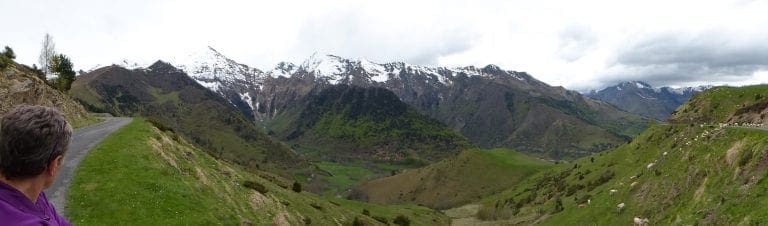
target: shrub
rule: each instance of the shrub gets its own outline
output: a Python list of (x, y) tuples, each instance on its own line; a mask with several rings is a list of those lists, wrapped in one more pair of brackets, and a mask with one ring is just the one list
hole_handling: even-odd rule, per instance
[(268, 191), (268, 189), (263, 185), (257, 182), (253, 181), (245, 181), (244, 183), (243, 181), (243, 186), (250, 188), (257, 191), (262, 194), (266, 194)]
[(155, 127), (160, 130), (164, 132), (169, 132), (167, 131), (174, 132), (174, 130), (170, 127), (167, 126), (161, 122), (157, 119), (153, 118), (149, 118), (145, 120), (150, 123)]
[(409, 226), (410, 224), (411, 223), (409, 218), (403, 215), (399, 215), (393, 219), (393, 223), (402, 226)]
[(323, 207), (316, 203), (311, 203), (310, 206), (318, 210), (323, 210)]
[(582, 196), (575, 200), (577, 204), (583, 204), (587, 203), (589, 199), (591, 199), (592, 196), (590, 194), (586, 194)]
[(388, 219), (386, 217), (380, 216), (372, 216), (372, 218), (384, 224), (388, 225), (389, 223)]
[(295, 192), (300, 193), (302, 190), (302, 186), (298, 181), (294, 181), (293, 185), (292, 186), (292, 190)]
[(363, 209), (362, 214), (366, 216), (370, 216), (370, 211), (366, 209)]
[(363, 226), (367, 225), (364, 221), (357, 217), (356, 216), (352, 222), (352, 225), (355, 226)]
[(6, 46), (5, 46), (4, 50), (0, 54), (5, 57), (12, 60), (16, 58), (16, 56), (14, 52), (10, 47)]
[(312, 223), (312, 221), (310, 217), (307, 217), (303, 219), (305, 225), (311, 225)]
[(753, 153), (751, 149), (746, 149), (748, 150), (745, 150), (741, 157), (739, 161), (739, 166), (742, 167), (746, 165), (752, 159), (753, 155)]
[(560, 212), (564, 210), (564, 207), (561, 199), (559, 196), (555, 198), (554, 204), (554, 208), (552, 212), (553, 214), (556, 213)]

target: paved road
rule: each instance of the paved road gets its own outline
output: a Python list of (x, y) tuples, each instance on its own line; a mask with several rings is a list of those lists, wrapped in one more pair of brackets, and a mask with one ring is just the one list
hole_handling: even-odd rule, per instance
[(68, 187), (72, 180), (76, 168), (89, 151), (97, 144), (101, 142), (106, 136), (125, 125), (131, 122), (132, 118), (123, 118), (111, 117), (100, 123), (74, 130), (69, 148), (65, 156), (63, 165), (56, 180), (50, 188), (45, 191), (49, 199), (57, 209), (60, 214), (64, 214), (64, 208), (66, 204), (66, 198)]

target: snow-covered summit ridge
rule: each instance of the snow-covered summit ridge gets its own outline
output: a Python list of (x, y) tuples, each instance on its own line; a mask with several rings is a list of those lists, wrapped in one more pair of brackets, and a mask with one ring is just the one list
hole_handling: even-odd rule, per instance
[(393, 78), (397, 78), (403, 73), (428, 76), (442, 83), (451, 83), (453, 78), (462, 75), (471, 77), (476, 76), (489, 77), (501, 75), (507, 75), (515, 78), (521, 81), (525, 81), (533, 78), (522, 72), (506, 71), (495, 65), (488, 65), (482, 68), (478, 68), (473, 66), (449, 68), (447, 67), (432, 67), (413, 65), (401, 62), (382, 63), (378, 63), (365, 59), (349, 59), (334, 55), (327, 54), (323, 55), (315, 53), (298, 66), (284, 62), (279, 64), (273, 71), (266, 72), (274, 77), (279, 76), (287, 77), (297, 72), (303, 72), (314, 75), (315, 77), (326, 81), (331, 84), (337, 84), (343, 81), (349, 81), (351, 76), (361, 76), (373, 82), (384, 83)]
[(682, 95), (688, 93), (692, 93), (699, 92), (703, 91), (712, 87), (711, 85), (704, 85), (693, 87), (654, 87), (645, 82), (641, 81), (630, 81), (626, 82), (622, 82), (617, 84), (613, 86), (607, 87), (601, 90), (602, 91), (610, 89), (615, 89), (620, 91), (626, 89), (633, 89), (650, 90), (657, 93), (661, 93), (665, 92), (670, 93), (674, 93)]
[(238, 81), (251, 83), (263, 76), (263, 72), (259, 70), (237, 62), (228, 58), (209, 45), (206, 49), (196, 51), (184, 56), (169, 60), (173, 65), (184, 71), (194, 79), (203, 85), (212, 88), (210, 83), (217, 82), (234, 82)]

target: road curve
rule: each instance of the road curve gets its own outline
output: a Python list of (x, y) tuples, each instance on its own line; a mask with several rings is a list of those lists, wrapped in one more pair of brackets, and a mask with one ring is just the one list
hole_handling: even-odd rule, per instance
[(99, 143), (107, 136), (116, 130), (131, 122), (132, 118), (108, 117), (103, 122), (89, 126), (80, 128), (74, 130), (68, 151), (66, 152), (63, 165), (59, 172), (57, 177), (52, 186), (45, 190), (45, 192), (49, 199), (57, 209), (60, 214), (64, 214), (64, 210), (66, 203), (66, 199), (68, 187), (71, 183), (76, 168), (86, 155), (95, 145)]

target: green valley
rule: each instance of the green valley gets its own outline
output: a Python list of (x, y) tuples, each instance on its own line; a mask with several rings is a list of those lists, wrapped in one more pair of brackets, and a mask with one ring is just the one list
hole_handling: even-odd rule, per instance
[(74, 224), (81, 225), (102, 225), (126, 223), (141, 225), (204, 225), (208, 224), (297, 225), (301, 224), (328, 225), (362, 223), (366, 225), (383, 224), (379, 221), (393, 222), (398, 217), (406, 219), (413, 225), (446, 225), (448, 220), (445, 216), (428, 208), (411, 205), (385, 206), (333, 198), (327, 198), (303, 191), (293, 191), (292, 182), (270, 173), (261, 171), (254, 171), (213, 158), (187, 141), (181, 136), (170, 131), (161, 131), (144, 119), (135, 119), (132, 123), (114, 133), (92, 151), (79, 168), (68, 199), (70, 204), (66, 211)]

